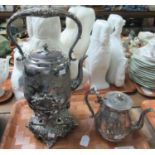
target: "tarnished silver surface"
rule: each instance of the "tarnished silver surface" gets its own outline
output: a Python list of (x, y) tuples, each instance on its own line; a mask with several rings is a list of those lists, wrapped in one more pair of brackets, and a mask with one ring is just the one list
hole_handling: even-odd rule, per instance
[(106, 98), (108, 99), (106, 100), (105, 98), (105, 102), (104, 102), (106, 105), (107, 106), (118, 111), (123, 111), (131, 109), (131, 108), (133, 104), (133, 102), (129, 96), (121, 92), (117, 91), (110, 91), (112, 92), (108, 92), (105, 97)]
[[(63, 109), (56, 112), (58, 113), (54, 115), (48, 115), (42, 114), (35, 112), (35, 116), (33, 116), (28, 124), (29, 129), (34, 133), (37, 138), (42, 140), (43, 142), (47, 144), (48, 148), (51, 148), (55, 142), (56, 142), (57, 138), (61, 137), (65, 137), (72, 129), (78, 125), (75, 120), (74, 120), (72, 116), (68, 111), (67, 109)], [(52, 116), (54, 117), (51, 117)]]
[[(32, 9), (34, 8), (23, 11), (15, 13), (8, 21), (7, 28), (8, 35), (11, 40), (17, 47), (19, 51), (22, 56), (22, 60), (24, 64), (24, 76), (23, 74), (24, 82), (24, 95), (27, 100), (30, 107), (33, 111), (34, 115), (31, 119), (28, 125), (29, 129), (40, 139), (50, 147), (55, 143), (58, 137), (64, 137), (73, 128), (77, 125), (71, 114), (68, 111), (70, 100), (71, 91), (75, 90), (81, 83), (83, 78), (82, 66), (86, 56), (82, 57), (79, 62), (78, 69), (78, 74), (75, 79), (71, 80), (70, 75), (70, 61), (74, 60), (71, 55), (74, 47), (81, 35), (82, 29), (81, 23), (79, 21), (75, 16), (70, 13), (58, 10), (51, 10), (38, 8)], [(10, 26), (13, 21), (19, 17), (24, 17), (29, 16), (45, 17), (45, 18), (53, 16), (69, 17), (75, 21), (78, 27), (78, 34), (76, 39), (72, 46), (71, 46), (69, 54), (69, 58), (64, 57), (61, 51), (49, 51), (47, 45), (46, 45), (41, 49), (32, 53), (31, 52), (29, 56), (25, 57), (23, 52), (20, 47), (16, 42), (12, 35)]]
[[(95, 119), (95, 123), (97, 131), (98, 131), (103, 138), (111, 142), (116, 142), (120, 141), (126, 137), (128, 135), (134, 131), (138, 130), (143, 127), (144, 122), (144, 118), (145, 114), (152, 111), (153, 110), (149, 108), (143, 111), (140, 116), (139, 120), (135, 123), (132, 122), (129, 111), (132, 107), (132, 102), (130, 98), (130, 97), (123, 93), (117, 91), (113, 91), (106, 94), (105, 97), (107, 98), (102, 97), (93, 89), (92, 89), (88, 91), (85, 96), (85, 101), (92, 115)], [(97, 101), (100, 105), (100, 107), (97, 113), (95, 114), (89, 103), (88, 99), (88, 95), (91, 93), (96, 93), (98, 101)]]

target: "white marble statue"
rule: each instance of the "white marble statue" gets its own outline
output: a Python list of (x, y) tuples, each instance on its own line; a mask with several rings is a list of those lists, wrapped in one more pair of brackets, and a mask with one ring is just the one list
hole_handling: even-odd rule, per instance
[(1, 84), (8, 78), (9, 72), (9, 61), (11, 57), (11, 56), (8, 55), (6, 58), (0, 58), (0, 97), (1, 97), (5, 94), (5, 90), (1, 87)]
[(125, 72), (127, 64), (127, 57), (126, 59), (125, 54), (123, 46), (121, 40), (121, 35), (122, 29), (125, 24), (125, 20), (120, 16), (115, 14), (110, 14), (107, 20), (110, 26), (113, 31), (111, 35), (110, 36), (110, 43), (111, 59), (110, 66), (107, 75), (107, 79), (110, 84), (114, 84), (115, 86), (120, 87), (124, 85), (125, 79)]
[(88, 55), (88, 57), (86, 61), (86, 68), (88, 69), (90, 76), (90, 87), (96, 87), (97, 90), (101, 89), (105, 89), (109, 87), (109, 83), (106, 80), (106, 75), (110, 64), (110, 60), (111, 54), (109, 48), (109, 38), (111, 31), (110, 27), (107, 21), (103, 20), (96, 20), (95, 24), (94, 24), (90, 42), (89, 47), (86, 54)]
[[(29, 39), (21, 44), (21, 47), (23, 51), (25, 56), (29, 55), (30, 52), (34, 52), (38, 49), (41, 49), (42, 47), (45, 43), (48, 45), (48, 49), (51, 50), (55, 49), (58, 50), (62, 51), (62, 46), (60, 40), (61, 29), (60, 18), (58, 17), (47, 18), (33, 17), (29, 17), (27, 20), (27, 26)], [(12, 86), (16, 99), (20, 99), (24, 97), (23, 90), (23, 62), (18, 60), (21, 59), (21, 55), (19, 54), (17, 49), (15, 49), (14, 60), (14, 67), (11, 79), (12, 85)]]
[(32, 25), (33, 21), (32, 23), (33, 19), (33, 17), (26, 17), (26, 25), (28, 36), (30, 39), (33, 35), (33, 29)]
[(30, 40), (30, 49), (35, 50), (43, 47), (43, 45), (47, 44), (49, 50), (58, 50), (62, 51), (62, 45), (60, 41), (61, 27), (60, 18), (58, 17), (45, 18), (35, 17), (31, 17), (33, 18), (32, 23), (32, 27), (33, 35)]
[(20, 53), (19, 55), (17, 48), (16, 50), (15, 48), (14, 53), (15, 51), (14, 56), (14, 66), (11, 78), (12, 88), (16, 99), (20, 99), (24, 98), (23, 87), (23, 81), (24, 83), (23, 75), (24, 65), (22, 61), (20, 61), (21, 57)]
[[(82, 25), (82, 34), (80, 39), (77, 43), (73, 50), (73, 56), (79, 60), (86, 52), (87, 51), (90, 39), (90, 34), (92, 30), (93, 25), (95, 21), (95, 12), (93, 8), (90, 8), (82, 6), (74, 6), (69, 8), (69, 12), (70, 12), (76, 16), (78, 18)], [(69, 18), (66, 18), (66, 27), (62, 33), (61, 34), (61, 41), (63, 45), (64, 49), (62, 50), (68, 55), (69, 50), (74, 41), (76, 36), (78, 32), (77, 26), (75, 22)], [(74, 61), (72, 62), (71, 63), (71, 77), (72, 79), (76, 77), (78, 72), (78, 61)], [(87, 69), (83, 67), (83, 80), (81, 85), (88, 81), (89, 76), (88, 71)]]
[[(89, 43), (90, 38), (90, 34), (92, 30), (93, 25), (95, 21), (95, 12), (93, 8), (90, 8), (82, 6), (72, 6), (74, 7), (70, 7), (68, 11), (75, 15), (78, 18), (82, 25), (82, 34), (80, 39), (76, 45), (73, 50), (74, 50), (74, 56), (78, 59), (79, 59), (86, 53)], [(75, 39), (78, 32), (77, 26), (75, 22), (71, 19), (70, 18), (66, 18), (66, 27), (62, 33), (61, 34), (61, 41), (63, 44), (65, 48), (65, 53), (66, 51), (68, 55), (69, 50)]]

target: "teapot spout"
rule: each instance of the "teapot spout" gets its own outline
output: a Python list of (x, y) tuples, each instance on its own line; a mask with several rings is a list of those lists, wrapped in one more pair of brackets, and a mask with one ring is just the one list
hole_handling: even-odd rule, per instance
[(142, 128), (144, 123), (144, 117), (148, 112), (152, 112), (154, 110), (152, 108), (148, 108), (144, 110), (141, 114), (138, 121), (137, 122), (137, 123), (131, 126), (131, 131), (133, 131), (138, 130)]
[(76, 78), (71, 81), (71, 89), (72, 91), (78, 88), (81, 83), (83, 79), (83, 64), (84, 60), (88, 57), (86, 55), (84, 56), (79, 60), (78, 67), (78, 74)]

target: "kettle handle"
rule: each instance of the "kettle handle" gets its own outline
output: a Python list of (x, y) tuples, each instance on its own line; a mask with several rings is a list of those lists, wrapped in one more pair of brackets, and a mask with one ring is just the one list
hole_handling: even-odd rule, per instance
[(89, 102), (88, 98), (89, 94), (95, 93), (96, 94), (97, 93), (95, 89), (96, 88), (92, 88), (86, 92), (84, 99), (86, 104), (87, 104), (88, 108), (92, 115), (91, 117), (95, 117), (95, 114)]
[(23, 60), (25, 58), (24, 54), (21, 48), (17, 43), (15, 39), (12, 34), (11, 29), (10, 27), (12, 22), (16, 20), (18, 18), (30, 16), (39, 17), (43, 17), (45, 18), (59, 16), (65, 18), (66, 16), (70, 18), (76, 23), (78, 28), (78, 32), (77, 36), (70, 49), (69, 54), (69, 59), (72, 60), (77, 60), (73, 58), (72, 57), (73, 49), (77, 42), (80, 38), (82, 33), (82, 27), (81, 23), (76, 16), (75, 17), (72, 13), (61, 10), (53, 9), (49, 10), (51, 9), (39, 8), (30, 8), (32, 9), (28, 9), (14, 13), (9, 19), (7, 23), (7, 33), (9, 38), (18, 49), (20, 54), (21, 54)]

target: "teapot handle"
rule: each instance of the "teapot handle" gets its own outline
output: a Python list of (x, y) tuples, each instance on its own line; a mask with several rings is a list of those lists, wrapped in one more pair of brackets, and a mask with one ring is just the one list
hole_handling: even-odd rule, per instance
[[(95, 117), (95, 114), (89, 102), (88, 98), (89, 94), (95, 93), (96, 95), (97, 93), (95, 89), (95, 88), (92, 88), (86, 92), (85, 97), (84, 99), (86, 104), (87, 104), (88, 108), (92, 115), (91, 117)], [(98, 96), (97, 95), (97, 97), (98, 97)]]
[(21, 48), (17, 43), (15, 39), (12, 34), (11, 29), (10, 27), (12, 22), (16, 20), (16, 19), (20, 17), (20, 18), (30, 16), (39, 17), (43, 17), (45, 18), (59, 16), (65, 18), (66, 16), (70, 18), (76, 23), (78, 28), (78, 32), (77, 36), (70, 49), (69, 54), (69, 59), (72, 60), (77, 60), (73, 58), (72, 57), (73, 49), (77, 42), (80, 38), (82, 33), (82, 26), (80, 22), (77, 17), (72, 14), (73, 13), (63, 11), (63, 10), (52, 9), (50, 10), (51, 9), (39, 8), (30, 8), (32, 9), (28, 9), (14, 13), (9, 19), (7, 23), (7, 33), (9, 38), (18, 49), (20, 54), (21, 54), (23, 60), (25, 58), (24, 54)]

